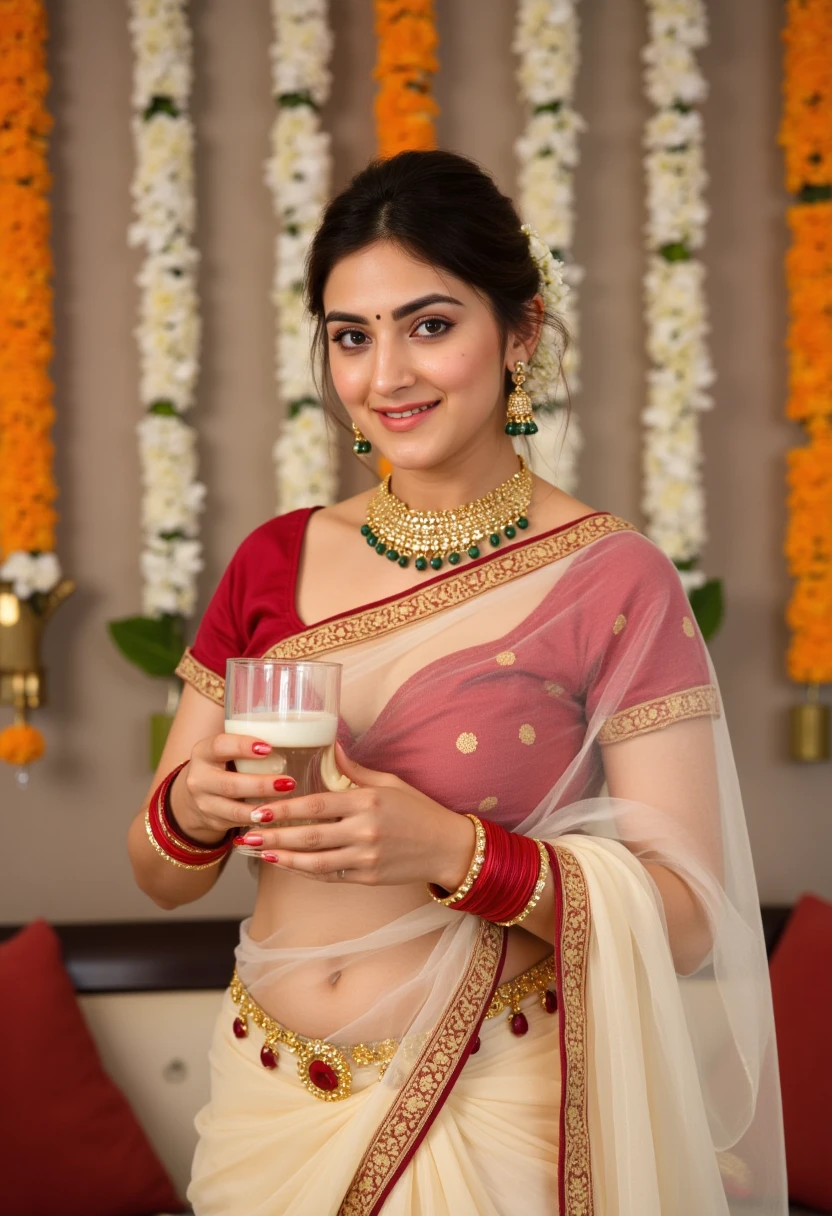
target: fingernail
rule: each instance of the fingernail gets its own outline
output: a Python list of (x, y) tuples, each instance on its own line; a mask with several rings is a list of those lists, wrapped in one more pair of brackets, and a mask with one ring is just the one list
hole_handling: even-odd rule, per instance
[(263, 844), (263, 839), (262, 835), (255, 833), (247, 833), (243, 839), (243, 841), (246, 845), (259, 846)]
[(273, 783), (274, 789), (279, 792), (288, 792), (294, 789), (296, 785), (296, 780), (289, 776), (278, 776)]
[(264, 756), (269, 754), (272, 750), (271, 745), (265, 742), (255, 742), (252, 746), (252, 751), (257, 755)]
[(278, 864), (278, 855), (274, 853), (268, 852), (264, 852), (260, 855), (262, 860), (274, 864)]
[(267, 808), (252, 810), (251, 817), (251, 821), (255, 823), (268, 823), (273, 821), (274, 817), (273, 812)]
[(240, 835), (233, 838), (233, 845), (238, 846), (242, 845), (246, 842), (244, 836)]

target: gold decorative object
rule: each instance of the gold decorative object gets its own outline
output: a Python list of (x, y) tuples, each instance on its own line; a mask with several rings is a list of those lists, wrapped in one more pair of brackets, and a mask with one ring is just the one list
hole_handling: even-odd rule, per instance
[(44, 625), (52, 616), (59, 605), (73, 593), (75, 586), (73, 581), (65, 578), (45, 597), (42, 611), (36, 613), (29, 600), (20, 600), (13, 592), (9, 583), (0, 582), (0, 704), (8, 705), (20, 710), (35, 709), (46, 703), (44, 675), (40, 662), (40, 644)]
[(14, 725), (0, 735), (5, 741), (2, 758), (23, 766), (42, 755), (43, 744), (38, 733), (27, 725), (27, 713), (46, 704), (45, 675), (41, 665), (40, 646), (44, 626), (58, 607), (75, 589), (74, 581), (64, 578), (47, 595), (37, 595), (38, 611), (29, 599), (21, 599), (13, 592), (11, 583), (0, 581), (0, 704), (11, 707), (14, 712)]
[(830, 760), (830, 707), (820, 702), (819, 685), (810, 685), (807, 690), (807, 699), (804, 704), (792, 707), (790, 714), (790, 757), (797, 762), (814, 763)]

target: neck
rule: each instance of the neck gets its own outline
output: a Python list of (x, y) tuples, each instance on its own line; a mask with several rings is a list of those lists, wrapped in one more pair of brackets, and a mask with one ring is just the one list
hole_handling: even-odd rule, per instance
[(480, 498), (511, 477), (518, 471), (519, 461), (509, 438), (494, 444), (472, 444), (465, 452), (429, 469), (399, 469), (394, 466), (390, 486), (392, 493), (414, 510), (427, 511), (449, 510)]

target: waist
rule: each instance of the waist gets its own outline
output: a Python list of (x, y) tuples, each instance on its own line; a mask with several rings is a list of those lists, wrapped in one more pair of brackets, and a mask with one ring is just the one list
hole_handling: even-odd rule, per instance
[[(401, 1047), (414, 1058), (428, 1037), (428, 1033), (349, 1045), (305, 1036), (276, 1021), (251, 997), (235, 970), (230, 987), (230, 996), (239, 1011), (232, 1024), (233, 1035), (239, 1040), (248, 1038), (252, 1023), (262, 1035), (260, 1063), (267, 1070), (278, 1068), (281, 1047), (297, 1057), (297, 1075), (307, 1090), (317, 1098), (328, 1101), (339, 1100), (348, 1096), (352, 1085), (352, 1066), (359, 1068), (376, 1066), (380, 1079)], [(511, 1033), (522, 1037), (528, 1030), (528, 1020), (521, 1006), (532, 998), (539, 1001), (546, 1013), (557, 1013), (554, 955), (550, 955), (511, 980), (499, 985), (493, 995), (484, 1018), (490, 1020), (504, 1013)], [(475, 1053), (479, 1047), (478, 1039), (471, 1049)]]

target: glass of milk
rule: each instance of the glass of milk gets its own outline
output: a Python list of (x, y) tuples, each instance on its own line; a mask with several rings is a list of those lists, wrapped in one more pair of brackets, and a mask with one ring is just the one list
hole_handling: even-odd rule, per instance
[[(273, 794), (267, 799), (251, 800), (258, 803), (340, 788), (334, 762), (334, 747), (339, 717), (341, 664), (320, 662), (291, 662), (243, 658), (227, 660), (225, 689), (225, 732), (258, 738), (272, 745), (269, 756), (239, 759), (234, 762), (238, 772), (292, 776), (297, 784), (291, 794)], [(258, 849), (240, 846), (234, 852), (258, 856)]]

